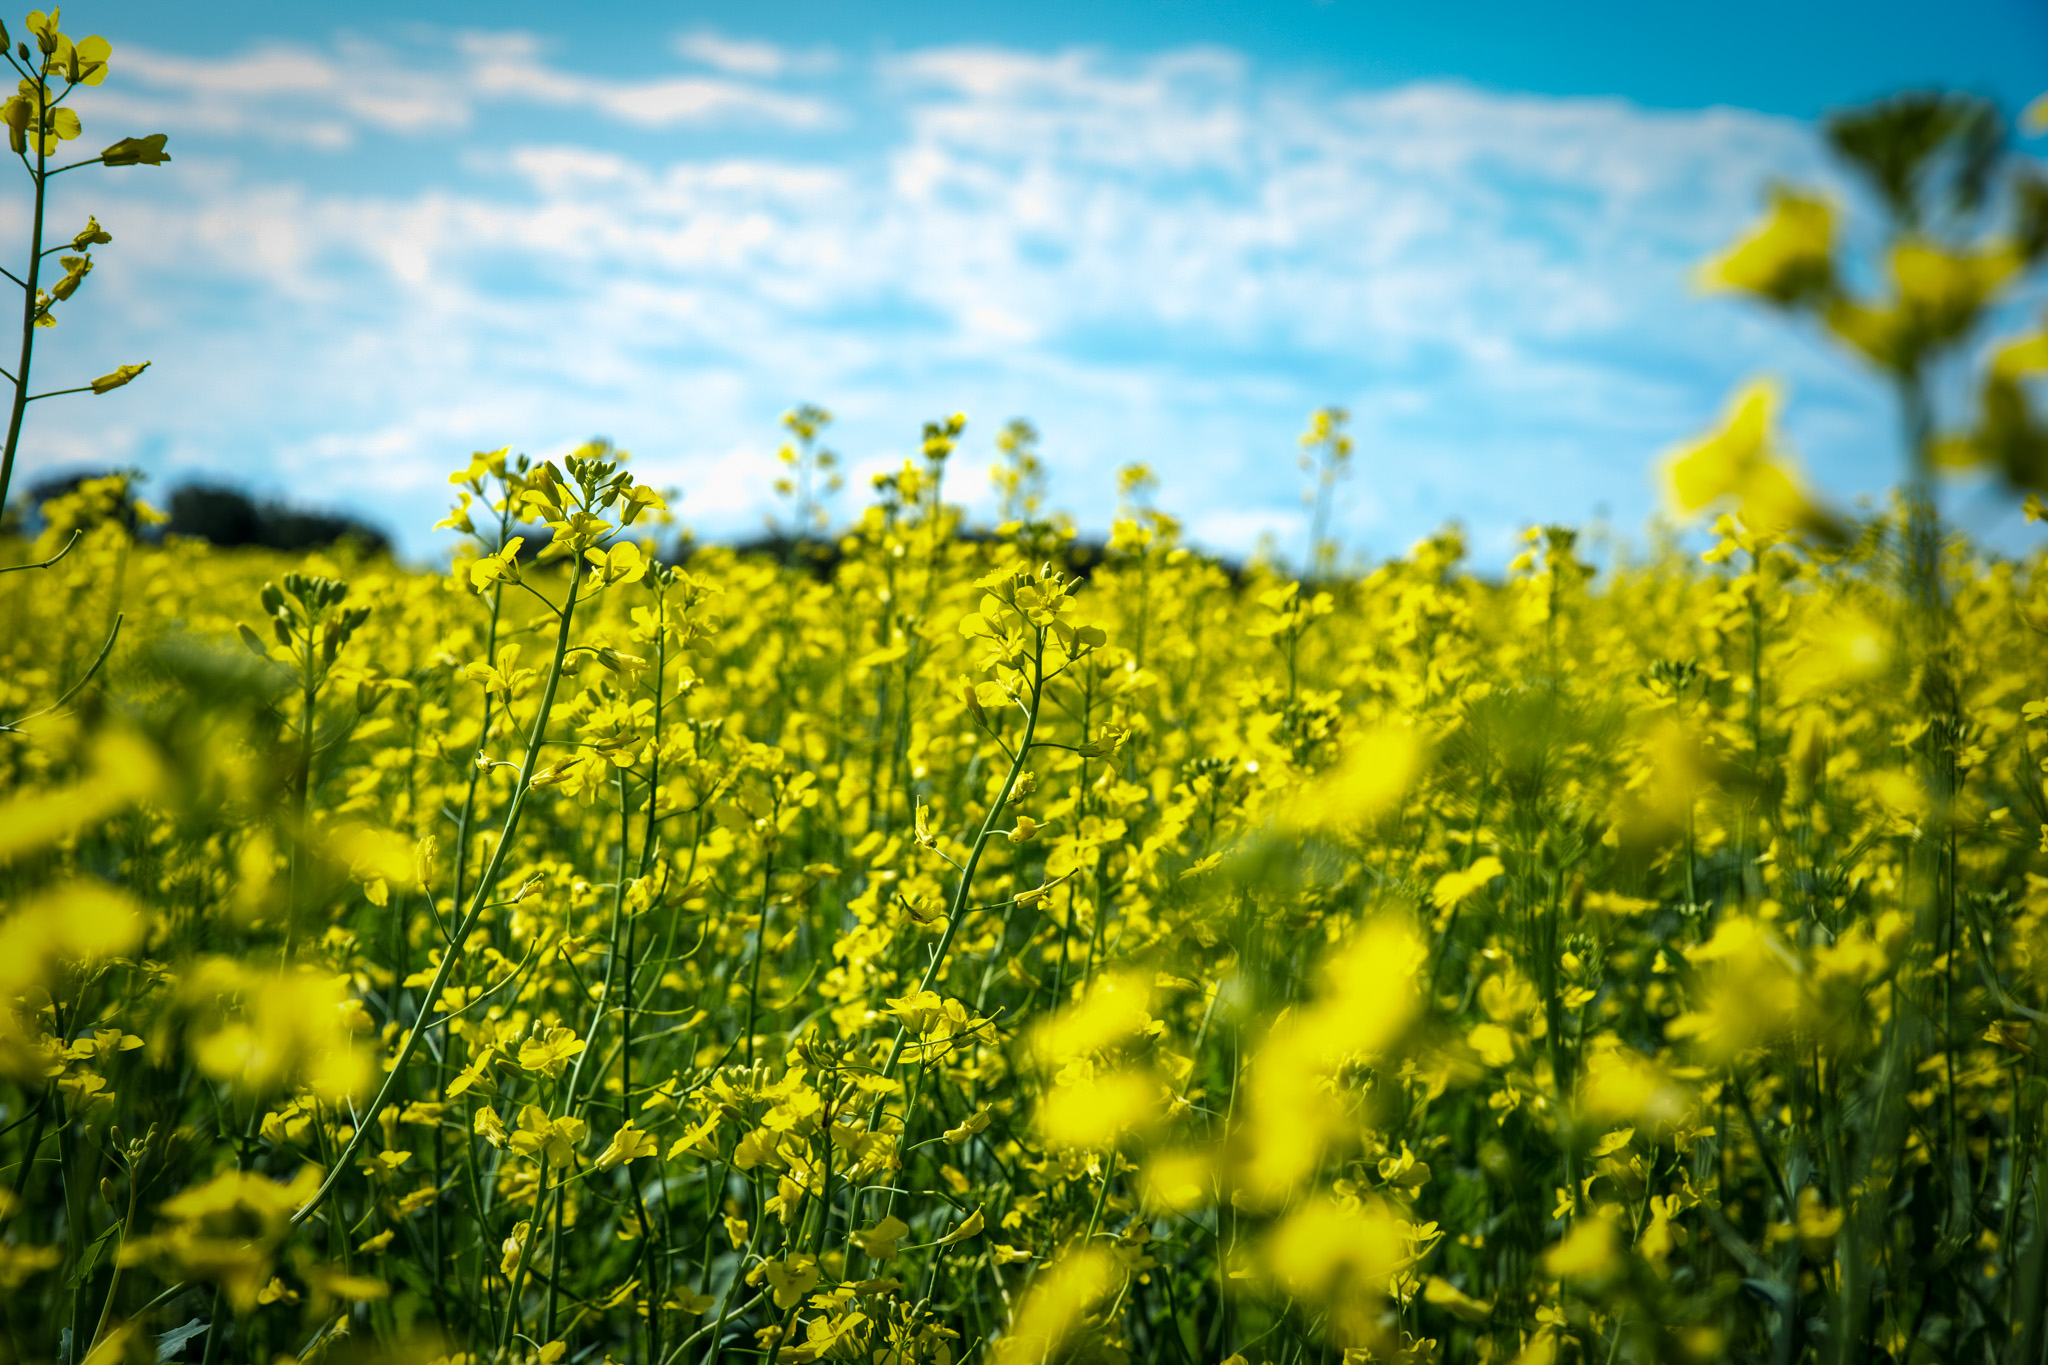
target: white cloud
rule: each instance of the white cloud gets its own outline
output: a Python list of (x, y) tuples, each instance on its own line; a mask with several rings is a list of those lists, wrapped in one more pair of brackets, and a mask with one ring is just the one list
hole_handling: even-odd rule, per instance
[(678, 54), (690, 60), (736, 76), (770, 79), (793, 73), (811, 74), (831, 70), (837, 63), (830, 49), (814, 48), (799, 51), (783, 45), (759, 40), (734, 38), (709, 29), (698, 29), (676, 36), (673, 45)]
[(480, 95), (566, 107), (595, 109), (626, 123), (655, 129), (730, 117), (750, 118), (794, 128), (817, 128), (833, 121), (831, 106), (815, 98), (791, 95), (734, 79), (691, 76), (635, 81), (574, 74), (541, 61), (542, 42), (531, 35), (471, 35), (462, 44), (470, 63), (467, 75), (471, 88)]
[[(1293, 437), (1309, 407), (1336, 400), (1354, 409), (1362, 454), (1345, 526), (1386, 553), (1457, 513), (1494, 546), (1522, 519), (1582, 516), (1604, 499), (1626, 520), (1648, 505), (1642, 467), (1665, 443), (1699, 425), (1752, 360), (1782, 366), (1819, 394), (1832, 422), (1814, 462), (1884, 429), (1854, 408), (1852, 381), (1811, 347), (1688, 294), (1686, 266), (1750, 216), (1766, 176), (1815, 171), (1813, 139), (1795, 123), (1732, 111), (1654, 113), (1616, 102), (1499, 95), (1455, 85), (1328, 90), (1213, 48), (1137, 57), (964, 48), (904, 53), (799, 92), (759, 83), (808, 69), (782, 49), (701, 33), (679, 40), (683, 56), (724, 74), (600, 81), (530, 34), (470, 34), (434, 50), (266, 48), (228, 59), (138, 58), (137, 79), (199, 147), (154, 182), (131, 172), (94, 201), (118, 242), (52, 348), (77, 360), (148, 343), (159, 363), (145, 382), (76, 410), (31, 443), (34, 463), (117, 455), (172, 470), (234, 465), (306, 496), (356, 500), (418, 546), (444, 470), (471, 448), (507, 443), (542, 454), (603, 431), (685, 486), (684, 516), (707, 529), (752, 532), (769, 502), (766, 458), (783, 407), (814, 398), (841, 414), (833, 442), (859, 467), (901, 459), (924, 417), (965, 408), (983, 439), (1012, 414), (1040, 422), (1059, 500), (1099, 526), (1120, 462), (1147, 459), (1197, 534), (1230, 549), (1299, 525)], [(397, 183), (323, 182), (314, 163), (260, 152), (247, 138), (287, 100), (346, 130), (441, 131), (447, 162)], [(633, 141), (639, 130), (719, 118), (781, 130), (774, 146)], [(589, 114), (540, 141), (509, 116), (536, 107)], [(799, 136), (832, 125), (832, 160)]]
[(501, 106), (536, 106), (586, 113), (634, 127), (656, 129), (735, 122), (798, 129), (827, 128), (838, 116), (830, 104), (816, 97), (765, 87), (743, 71), (717, 77), (686, 73), (634, 80), (586, 74), (547, 61), (548, 44), (534, 34), (465, 32), (449, 42), (396, 46), (347, 37), (321, 49), (268, 42), (226, 57), (196, 57), (130, 47), (117, 54), (114, 81), (91, 101), (101, 114), (178, 133), (311, 146), (330, 151), (352, 146), (364, 130), (419, 138), (466, 130)]

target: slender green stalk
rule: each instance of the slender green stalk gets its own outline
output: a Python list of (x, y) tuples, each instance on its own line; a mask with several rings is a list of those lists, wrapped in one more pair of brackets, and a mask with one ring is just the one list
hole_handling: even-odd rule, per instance
[(290, 1219), (294, 1227), (309, 1217), (330, 1195), (395, 1090), (424, 1035), (423, 1024), (443, 992), (466, 943), (482, 917), (512, 845), (539, 760), (567, 652), (576, 597), (584, 576), (584, 565), (579, 559), (573, 566), (568, 594), (560, 614), (555, 650), (503, 826), (467, 912), (423, 996), (413, 1022), (383, 1084), (363, 1114), (340, 1157), (313, 1196)]
[(41, 132), (48, 114), (41, 84), (37, 82), (33, 115), (37, 132), (35, 165), (31, 169), (33, 196), (30, 214), (31, 242), (27, 265), (22, 278), (23, 300), (20, 344), (14, 377), (14, 392), (4, 446), (0, 448), (0, 513), (5, 510), (29, 396), (28, 389), (39, 313), (38, 286), (43, 250), (47, 181), (47, 156)]

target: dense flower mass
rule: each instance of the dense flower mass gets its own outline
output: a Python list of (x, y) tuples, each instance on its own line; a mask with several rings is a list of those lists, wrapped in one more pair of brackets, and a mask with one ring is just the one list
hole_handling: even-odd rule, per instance
[[(2047, 332), (1967, 347), (2048, 251), (2048, 173), (1999, 162), (2003, 125), (1982, 102), (1917, 95), (1834, 119), (1828, 133), (1890, 215), (1883, 270), (1844, 261), (1831, 205), (1793, 189), (1703, 277), (1825, 328), (1891, 385), (1903, 415), (1909, 478), (1890, 512), (1850, 518), (1804, 484), (1772, 423), (1780, 393), (1760, 382), (1665, 469), (1678, 512), (1720, 514), (1710, 550), (1588, 560), (1571, 528), (1539, 526), (1503, 576), (1474, 571), (1454, 530), (1367, 570), (1342, 567), (1334, 493), (1357, 470), (1342, 410), (1318, 412), (1300, 444), (1313, 507), (1306, 577), (1197, 554), (1132, 465), (1108, 542), (1088, 549), (1053, 515), (1029, 424), (998, 437), (1001, 526), (973, 534), (944, 494), (965, 418), (936, 420), (842, 536), (824, 535), (841, 478), (819, 407), (786, 418), (786, 531), (765, 554), (695, 547), (668, 532), (671, 499), (603, 442), (553, 461), (482, 451), (455, 472), (448, 571), (412, 570), (351, 547), (294, 555), (159, 536), (128, 475), (82, 479), (0, 533), (0, 1359), (30, 1361), (819, 1362), (913, 1365), (1980, 1361), (2040, 1365), (2048, 1316), (2048, 577), (1944, 535), (1929, 481), (1945, 469), (2048, 493)], [(40, 288), (47, 176), (167, 161), (160, 133), (52, 169), (113, 49), (63, 35), (54, 10), (0, 55), (23, 80), (3, 115), (36, 192), (12, 412), (0, 457), (1, 513), (30, 400), (120, 389), (146, 364), (31, 396), (30, 353), (92, 267)], [(71, 248), (111, 241), (93, 218)]]
[(1760, 1358), (1856, 1332), (1901, 1359), (2037, 1335), (2043, 1270), (2041, 1018), (2048, 673), (2029, 567), (1949, 548), (1937, 615), (1898, 590), (1899, 522), (1877, 519), (1836, 552), (1724, 525), (1708, 564), (1671, 552), (1594, 571), (1567, 530), (1542, 528), (1503, 579), (1474, 574), (1451, 533), (1365, 574), (1307, 582), (1190, 553), (1171, 517), (1135, 500), (1085, 577), (1061, 527), (1027, 514), (994, 538), (964, 538), (941, 490), (952, 441), (945, 424), (845, 537), (772, 556), (658, 554), (663, 498), (602, 447), (550, 466), (487, 453), (456, 474), (469, 546), (445, 575), (357, 559), (137, 542), (124, 487), (89, 484), (46, 516), (77, 548), (50, 569), (0, 580), (5, 716), (23, 716), (96, 664), (78, 622), (125, 621), (89, 685), (0, 749), (4, 1010), (7, 1330), (21, 1359), (119, 1338), (219, 1337), (214, 1359), (312, 1358), (355, 1339), (426, 1358), (1195, 1361)]

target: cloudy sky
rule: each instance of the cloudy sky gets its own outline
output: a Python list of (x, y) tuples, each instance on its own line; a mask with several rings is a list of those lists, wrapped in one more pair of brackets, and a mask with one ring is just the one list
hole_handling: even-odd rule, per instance
[[(971, 420), (952, 490), (984, 509), (992, 435), (1014, 415), (1040, 426), (1058, 504), (1099, 530), (1120, 463), (1147, 461), (1196, 539), (1220, 550), (1298, 549), (1305, 532), (1294, 438), (1316, 405), (1349, 407), (1360, 450), (1338, 525), (1353, 552), (1384, 556), (1452, 518), (1495, 560), (1530, 521), (1607, 516), (1634, 532), (1656, 503), (1652, 461), (1707, 422), (1742, 377), (1768, 369), (1791, 384), (1790, 431), (1816, 478), (1843, 499), (1884, 486), (1897, 468), (1891, 416), (1871, 379), (1813, 338), (1689, 285), (1689, 268), (1752, 218), (1771, 178), (1826, 180), (1813, 120), (1829, 108), (1918, 83), (1975, 88), (2015, 110), (2048, 82), (2048, 11), (2029, 3), (1572, 7), (1361, 5), (1349, 0), (1015, 6), (734, 3), (571, 10), (527, 4), (175, 6), (127, 0), (65, 9), (65, 29), (113, 41), (112, 76), (79, 102), (90, 148), (142, 131), (171, 134), (172, 166), (72, 174), (55, 183), (54, 226), (96, 214), (116, 239), (37, 357), (39, 379), (77, 383), (124, 361), (153, 360), (145, 380), (115, 394), (38, 404), (23, 451), (29, 473), (132, 463), (159, 489), (209, 479), (372, 518), (418, 556), (434, 553), (446, 471), (486, 446), (555, 454), (595, 434), (634, 450), (646, 475), (682, 488), (682, 517), (704, 536), (748, 536), (768, 514), (778, 415), (801, 400), (835, 411), (831, 441), (860, 476), (903, 459), (925, 419), (960, 410)], [(0, 242), (23, 240), (21, 187), (0, 205)], [(1963, 508), (1995, 531), (1994, 504)]]

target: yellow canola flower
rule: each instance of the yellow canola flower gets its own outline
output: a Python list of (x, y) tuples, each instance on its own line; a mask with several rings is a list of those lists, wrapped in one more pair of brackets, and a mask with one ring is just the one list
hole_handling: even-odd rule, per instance
[(394, 831), (359, 821), (351, 821), (325, 833), (325, 850), (330, 858), (348, 868), (352, 879), (363, 883), (366, 896), (374, 905), (389, 905), (389, 883), (396, 881), (403, 887), (415, 881), (419, 868), (419, 845), (416, 841)]
[(143, 910), (129, 895), (97, 881), (84, 879), (66, 883), (14, 907), (0, 926), (0, 992), (10, 999), (35, 989), (58, 962), (92, 962), (126, 951), (141, 940), (144, 930)]
[(669, 509), (666, 500), (659, 492), (644, 484), (635, 484), (626, 492), (620, 511), (620, 520), (623, 525), (630, 526), (642, 515), (649, 512), (666, 514)]
[(1056, 1357), (1060, 1347), (1080, 1327), (1088, 1311), (1108, 1295), (1122, 1278), (1114, 1258), (1107, 1252), (1089, 1249), (1071, 1252), (1040, 1273), (1016, 1309), (1009, 1324), (995, 1344), (993, 1358), (997, 1365), (1038, 1365)]
[(106, 79), (106, 66), (115, 54), (115, 45), (96, 34), (79, 40), (72, 48), (75, 57), (66, 64), (66, 80), (73, 80), (82, 86), (95, 86)]
[(815, 1258), (807, 1254), (800, 1254), (786, 1259), (768, 1261), (749, 1275), (750, 1282), (758, 1283), (761, 1277), (768, 1281), (775, 1306), (785, 1310), (795, 1307), (821, 1280), (821, 1271)]
[(1403, 726), (1385, 726), (1371, 730), (1350, 744), (1336, 766), (1302, 788), (1289, 808), (1290, 823), (1302, 829), (1341, 836), (1357, 834), (1366, 825), (1387, 813), (1406, 793), (1423, 768), (1424, 750), (1419, 737)]
[(873, 1226), (855, 1233), (854, 1240), (864, 1254), (875, 1260), (893, 1259), (897, 1253), (897, 1244), (910, 1233), (910, 1227), (902, 1220), (890, 1214)]
[(584, 557), (593, 567), (593, 576), (602, 585), (637, 582), (647, 574), (649, 563), (639, 545), (629, 540), (619, 540), (606, 549), (591, 548), (584, 551)]
[(1148, 1071), (1133, 1068), (1053, 1087), (1042, 1097), (1037, 1113), (1037, 1128), (1050, 1147), (1100, 1149), (1111, 1145), (1127, 1134), (1150, 1126), (1163, 1115), (1160, 1079)]
[(1040, 1023), (1031, 1035), (1031, 1048), (1040, 1059), (1056, 1063), (1074, 1056), (1092, 1053), (1156, 1029), (1149, 1007), (1157, 979), (1155, 972), (1140, 970), (1108, 972), (1098, 977), (1080, 1002)]
[(2048, 330), (2021, 337), (2004, 344), (1992, 355), (1991, 371), (1996, 377), (2017, 379), (2048, 372)]
[(1379, 1309), (1394, 1276), (1407, 1269), (1414, 1259), (1408, 1229), (1393, 1207), (1378, 1199), (1352, 1203), (1317, 1193), (1287, 1215), (1265, 1238), (1259, 1251), (1266, 1272), (1290, 1299), (1312, 1304), (1327, 1312), (1341, 1340), (1364, 1345), (1376, 1334)]
[(1829, 1254), (1845, 1220), (1845, 1212), (1839, 1208), (1828, 1208), (1818, 1190), (1809, 1185), (1800, 1190), (1797, 1201), (1795, 1231), (1803, 1251), (1810, 1257), (1820, 1260)]
[(1888, 262), (1893, 288), (1893, 300), (1883, 304), (1866, 304), (1846, 297), (1831, 298), (1823, 315), (1830, 330), (1876, 365), (1899, 373), (1913, 370), (1931, 349), (1962, 338), (2025, 266), (2025, 254), (2012, 242), (1993, 242), (1978, 250), (1955, 250), (1924, 240), (1908, 238), (1893, 248)]
[[(2048, 369), (2048, 332), (2040, 332), (2005, 343), (1994, 354), (1979, 395), (1976, 429), (1942, 436), (1932, 447), (1933, 464), (1946, 469), (1995, 468), (2014, 489), (2048, 490), (2048, 424), (2037, 409), (2029, 382)], [(2028, 494), (2028, 516), (2031, 521), (2039, 504), (2037, 493)]]
[(1727, 914), (1720, 920), (1711, 939), (1688, 953), (1689, 960), (1701, 967), (1701, 991), (1694, 1009), (1674, 1020), (1668, 1030), (1672, 1037), (1692, 1039), (1708, 1059), (1721, 1062), (1790, 1033), (1807, 1019), (1806, 998), (1797, 962), (1773, 931), (1749, 914)]
[(1892, 657), (1892, 631), (1855, 607), (1840, 607), (1809, 622), (1799, 634), (1800, 651), (1785, 668), (1783, 685), (1788, 699), (1818, 698), (1881, 675)]
[(1141, 1184), (1148, 1207), (1176, 1213), (1190, 1212), (1214, 1202), (1218, 1161), (1212, 1153), (1196, 1150), (1155, 1152), (1147, 1161), (1141, 1173)]
[(714, 1114), (691, 1127), (670, 1146), (667, 1155), (670, 1160), (690, 1153), (713, 1159), (718, 1155), (718, 1116)]
[(96, 826), (139, 801), (159, 793), (167, 777), (153, 749), (139, 738), (117, 730), (104, 733), (93, 743), (86, 774), (74, 782), (39, 789), (28, 787), (0, 802), (0, 862), (15, 858)]
[(1992, 299), (2024, 266), (2024, 257), (2016, 245), (1999, 241), (1977, 251), (1951, 251), (1928, 241), (1908, 239), (1894, 247), (1889, 263), (1901, 303), (1928, 318), (1945, 319), (1974, 313)]
[(1433, 1275), (1425, 1282), (1424, 1297), (1426, 1302), (1441, 1308), (1469, 1323), (1483, 1323), (1492, 1316), (1493, 1304), (1475, 1298), (1461, 1290), (1440, 1276)]
[(498, 551), (470, 562), (467, 570), (471, 587), (479, 591), (495, 583), (515, 583), (519, 581), (518, 555), (526, 540), (523, 536), (513, 536)]
[(356, 1035), (372, 1027), (346, 976), (328, 975), (304, 966), (286, 970), (249, 966), (226, 957), (208, 958), (187, 974), (180, 992), (193, 1014), (187, 1038), (199, 1071), (249, 1094), (261, 1095), (300, 1086), (325, 1099), (339, 1100), (365, 1093), (372, 1079), (370, 1058), (356, 1044)]
[(1509, 1066), (1515, 1061), (1517, 1054), (1516, 1035), (1507, 1028), (1497, 1023), (1483, 1023), (1474, 1026), (1467, 1034), (1467, 1042), (1485, 1066), (1497, 1068)]
[(587, 1135), (587, 1122), (572, 1115), (553, 1120), (538, 1105), (529, 1104), (520, 1109), (519, 1129), (510, 1139), (509, 1146), (514, 1152), (531, 1157), (543, 1157), (555, 1166), (565, 1166), (573, 1160), (575, 1150)]
[(1580, 1219), (1564, 1238), (1545, 1252), (1542, 1263), (1547, 1274), (1560, 1279), (1599, 1280), (1609, 1277), (1620, 1268), (1622, 1256), (1619, 1235), (1613, 1225), (1598, 1216)]
[(521, 1044), (518, 1059), (520, 1067), (525, 1070), (542, 1072), (550, 1077), (559, 1077), (566, 1065), (585, 1050), (586, 1044), (572, 1029), (552, 1027)]
[(1829, 291), (1834, 281), (1833, 253), (1836, 233), (1833, 211), (1825, 201), (1782, 188), (1773, 193), (1765, 218), (1723, 253), (1702, 265), (1697, 276), (1702, 287), (1752, 293), (1778, 305), (1789, 305)]
[(94, 395), (103, 395), (128, 384), (140, 376), (153, 362), (146, 361), (138, 364), (122, 364), (113, 371), (93, 379), (89, 386)]
[(1486, 887), (1495, 878), (1505, 875), (1504, 865), (1494, 855), (1486, 855), (1474, 860), (1470, 867), (1441, 875), (1433, 885), (1431, 896), (1439, 907), (1449, 908)]
[(983, 1106), (957, 1126), (945, 1130), (943, 1137), (950, 1143), (958, 1144), (963, 1143), (987, 1129), (991, 1121), (991, 1113), (987, 1107)]
[[(1597, 1039), (1588, 1050), (1580, 1084), (1580, 1107), (1590, 1117), (1609, 1122), (1626, 1119), (1645, 1128), (1662, 1129), (1676, 1124), (1693, 1108), (1694, 1098), (1659, 1062), (1607, 1036)], [(1629, 1128), (1613, 1150), (1626, 1144), (1635, 1129)]]
[(654, 1155), (658, 1147), (654, 1135), (638, 1129), (629, 1121), (620, 1128), (596, 1160), (597, 1170), (609, 1170), (644, 1156)]
[(1774, 384), (1757, 380), (1739, 392), (1729, 406), (1721, 425), (1693, 446), (1667, 458), (1666, 471), (1672, 503), (1679, 512), (1689, 517), (1719, 503), (1732, 503), (1741, 522), (1752, 534), (1777, 535), (1800, 532), (1828, 540), (1840, 540), (1842, 528), (1803, 493), (1790, 467), (1779, 457), (1771, 428), (1780, 397)]
[(1329, 1080), (1346, 1063), (1381, 1056), (1400, 1039), (1420, 1009), (1419, 982), (1427, 948), (1411, 922), (1403, 915), (1388, 913), (1376, 918), (1333, 953), (1322, 967), (1320, 988), (1314, 1000), (1280, 1019), (1260, 1046), (1245, 1082), (1249, 1111), (1241, 1189), (1243, 1197), (1265, 1204), (1283, 1203), (1328, 1155), (1332, 1143), (1355, 1139), (1356, 1121)]
[(978, 1207), (953, 1229), (938, 1239), (933, 1245), (940, 1246), (948, 1246), (977, 1237), (983, 1232), (985, 1225), (984, 1213), (982, 1207)]
[(320, 1186), (320, 1170), (305, 1165), (290, 1182), (280, 1182), (257, 1172), (229, 1169), (170, 1198), (159, 1207), (159, 1227), (148, 1236), (128, 1239), (121, 1245), (117, 1260), (123, 1265), (152, 1264), (170, 1276), (218, 1283), (237, 1312), (248, 1313), (271, 1276), (274, 1252), (290, 1228), (290, 1220)]

